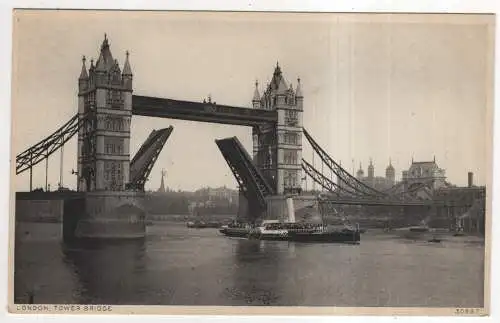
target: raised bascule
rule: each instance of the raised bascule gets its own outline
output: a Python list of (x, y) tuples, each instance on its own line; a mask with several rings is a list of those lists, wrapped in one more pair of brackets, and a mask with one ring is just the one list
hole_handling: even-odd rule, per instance
[[(260, 94), (259, 85), (256, 81), (251, 108), (222, 105), (210, 101), (196, 102), (135, 95), (133, 91), (133, 76), (129, 53), (125, 54), (123, 69), (111, 53), (109, 40), (105, 35), (96, 63), (91, 59), (89, 68), (84, 57), (78, 83), (78, 112), (73, 118), (48, 137), (16, 156), (16, 174), (30, 171), (30, 192), (17, 192), (17, 206), (30, 210), (26, 203), (43, 200), (62, 201), (64, 238), (130, 238), (143, 237), (146, 233), (144, 199), (144, 186), (157, 158), (174, 129), (170, 127), (153, 131), (131, 160), (130, 149), (131, 124), (133, 115), (238, 125), (251, 127), (253, 144), (251, 156), (236, 137), (215, 140), (217, 145), (238, 183), (240, 190), (240, 218), (251, 221), (267, 218), (286, 219), (288, 215), (286, 199), (292, 197), (296, 208), (307, 207), (314, 203), (323, 209), (340, 205), (372, 205), (402, 207), (439, 208), (449, 213), (463, 212), (479, 199), (484, 200), (484, 194), (475, 200), (449, 203), (440, 197), (418, 195), (423, 190), (436, 190), (436, 180), (412, 177), (384, 191), (375, 189), (349, 173), (324, 150), (303, 127), (304, 99), (300, 78), (294, 87), (286, 81), (280, 66), (276, 64), (272, 78)], [(32, 191), (32, 171), (34, 166), (45, 160), (47, 169), (48, 157), (64, 145), (76, 133), (78, 138), (77, 181), (77, 192), (60, 190), (56, 192)], [(304, 136), (327, 169), (328, 174), (319, 171), (301, 155)], [(324, 190), (320, 197), (302, 193), (303, 172)], [(439, 180), (444, 182), (444, 173), (440, 174)]]

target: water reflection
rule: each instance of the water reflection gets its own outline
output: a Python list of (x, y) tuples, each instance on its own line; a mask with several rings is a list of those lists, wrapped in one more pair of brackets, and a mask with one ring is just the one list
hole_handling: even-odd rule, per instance
[(232, 305), (343, 306), (415, 306), (480, 307), (483, 301), (484, 246), (449, 241), (438, 244), (410, 242), (365, 233), (361, 245), (315, 244), (233, 239), (219, 235), (216, 230), (191, 230), (178, 223), (163, 223), (149, 226), (147, 239), (101, 243), (62, 245), (56, 240), (58, 225), (37, 225), (37, 239), (16, 239), (15, 258), (15, 300), (18, 304), (27, 302), (26, 292), (36, 286), (35, 303), (100, 303), (122, 305)]
[(130, 240), (75, 243), (63, 246), (64, 261), (72, 268), (81, 285), (81, 289), (78, 301), (80, 303), (114, 304), (127, 303), (130, 296), (134, 294), (135, 287), (135, 282), (133, 278), (136, 272), (145, 270), (145, 264), (144, 260), (145, 250), (145, 246), (144, 239), (132, 239)]
[(237, 305), (274, 305), (279, 303), (282, 285), (285, 282), (283, 274), (285, 270), (287, 253), (285, 249), (288, 249), (287, 243), (270, 241), (246, 240), (236, 240), (235, 244), (233, 272), (231, 284), (225, 291), (225, 297), (233, 302)]

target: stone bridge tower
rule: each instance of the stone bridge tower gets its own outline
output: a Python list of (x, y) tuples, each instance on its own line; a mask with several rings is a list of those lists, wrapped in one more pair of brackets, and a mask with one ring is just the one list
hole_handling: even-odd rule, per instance
[(122, 71), (117, 60), (113, 58), (108, 40), (105, 34), (97, 61), (91, 60), (89, 69), (87, 71), (85, 57), (79, 79), (78, 108), (78, 118), (85, 121), (78, 134), (78, 191), (85, 192), (84, 204), (79, 208), (85, 210), (77, 217), (70, 213), (71, 221), (75, 221), (74, 228), (68, 229), (74, 237), (85, 238), (143, 238), (146, 233), (144, 201), (144, 193), (125, 189), (125, 185), (129, 182), (130, 172), (130, 129), (132, 113), (132, 73), (127, 51)]
[(272, 79), (261, 96), (256, 82), (252, 105), (254, 109), (277, 110), (277, 123), (273, 125), (267, 125), (253, 128), (253, 154), (254, 162), (279, 195), (300, 194), (301, 188), (302, 129), (303, 97), (299, 78), (295, 91), (292, 84), (288, 85), (282, 73), (280, 66), (276, 64)]
[(79, 120), (86, 119), (85, 125), (80, 128), (78, 135), (78, 191), (121, 191), (125, 189), (125, 184), (129, 181), (130, 169), (130, 129), (132, 113), (132, 74), (127, 51), (125, 61), (122, 72), (117, 60), (113, 58), (106, 34), (100, 49), (99, 57), (95, 64), (92, 59), (87, 72), (85, 56), (83, 60), (82, 70), (79, 79), (78, 110)]

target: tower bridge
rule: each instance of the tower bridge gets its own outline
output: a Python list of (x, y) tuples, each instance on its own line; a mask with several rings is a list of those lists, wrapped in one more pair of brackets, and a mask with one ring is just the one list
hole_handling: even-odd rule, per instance
[[(304, 99), (299, 78), (295, 88), (286, 81), (280, 66), (276, 65), (270, 83), (260, 92), (256, 81), (251, 108), (236, 107), (209, 101), (195, 102), (137, 95), (133, 93), (133, 75), (128, 51), (122, 69), (111, 53), (109, 41), (105, 35), (96, 63), (92, 59), (88, 68), (84, 57), (78, 83), (78, 103), (77, 114), (52, 134), (16, 156), (16, 175), (29, 171), (31, 192), (33, 167), (45, 160), (61, 147), (74, 135), (78, 136), (77, 181), (77, 192), (68, 192), (66, 200), (62, 191), (55, 195), (48, 192), (20, 193), (18, 200), (29, 201), (31, 195), (34, 200), (59, 198), (64, 200), (64, 225), (66, 235), (91, 238), (116, 237), (137, 237), (145, 235), (144, 185), (156, 160), (174, 129), (170, 127), (153, 131), (131, 160), (130, 141), (130, 123), (133, 115), (246, 126), (251, 127), (253, 140), (252, 155), (247, 152), (236, 137), (219, 139), (215, 141), (239, 185), (242, 215), (251, 221), (267, 217), (287, 218), (286, 198), (292, 197), (300, 207), (314, 201), (323, 206), (336, 205), (370, 205), (428, 207), (448, 207), (446, 202), (423, 198), (414, 193), (423, 188), (428, 188), (431, 184), (412, 180), (411, 185), (396, 185), (388, 191), (379, 191), (349, 173), (322, 148), (303, 127)], [(302, 157), (303, 136), (307, 141), (335, 180), (319, 171)], [(322, 197), (304, 195), (302, 191), (302, 170), (326, 192)]]

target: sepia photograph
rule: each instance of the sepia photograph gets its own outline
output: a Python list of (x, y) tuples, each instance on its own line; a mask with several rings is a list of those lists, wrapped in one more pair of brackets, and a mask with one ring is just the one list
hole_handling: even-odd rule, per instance
[(12, 58), (11, 213), (10, 218), (9, 311), (15, 313), (207, 313), (284, 313), (357, 314), (484, 315), (489, 314), (493, 117), (494, 41), (495, 15), (489, 14), (343, 13), (73, 10), (38, 10), (18, 9), (13, 11)]

